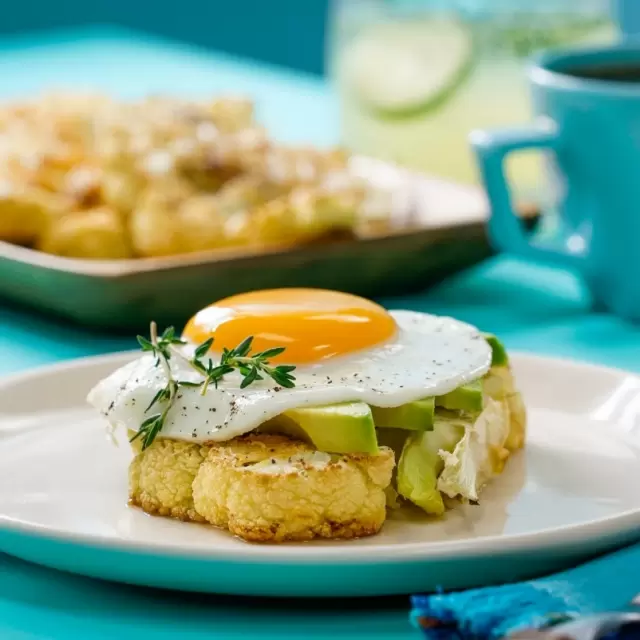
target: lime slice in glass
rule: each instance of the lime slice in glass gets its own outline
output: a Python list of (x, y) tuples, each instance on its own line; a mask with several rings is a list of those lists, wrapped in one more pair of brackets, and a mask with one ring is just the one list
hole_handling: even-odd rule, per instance
[(539, 51), (545, 49), (587, 43), (607, 42), (613, 40), (615, 36), (613, 26), (603, 18), (583, 18), (571, 15), (565, 16), (557, 15), (550, 19), (542, 20), (534, 16), (518, 16), (519, 26), (508, 28), (495, 29), (494, 44), (511, 55), (518, 58), (527, 58)]
[(452, 19), (440, 18), (427, 21), (407, 22), (397, 22), (372, 26), (355, 38), (343, 53), (343, 82), (365, 106), (381, 114), (393, 117), (414, 115), (428, 111), (443, 104), (465, 80), (472, 66), (473, 39), (464, 24)]

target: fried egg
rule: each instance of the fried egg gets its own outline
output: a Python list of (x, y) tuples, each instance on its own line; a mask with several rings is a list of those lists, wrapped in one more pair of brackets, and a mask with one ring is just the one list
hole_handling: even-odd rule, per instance
[[(248, 337), (253, 336), (253, 352), (284, 346), (285, 351), (273, 359), (271, 363), (295, 365), (295, 387), (286, 389), (267, 377), (241, 390), (242, 375), (236, 371), (225, 375), (216, 388), (210, 385), (204, 394), (200, 388), (180, 387), (175, 404), (168, 414), (160, 437), (198, 442), (225, 441), (254, 430), (264, 422), (290, 409), (360, 400), (372, 406), (393, 407), (431, 396), (442, 395), (485, 374), (491, 366), (491, 349), (482, 335), (475, 327), (450, 318), (403, 310), (389, 311), (366, 299), (340, 292), (310, 289), (279, 289), (248, 293), (221, 300), (198, 312), (186, 325), (183, 334), (186, 344), (178, 347), (187, 359), (173, 355), (170, 360), (171, 373), (177, 381), (200, 382), (203, 377), (186, 362), (197, 345), (214, 338), (209, 357), (216, 363), (224, 348), (232, 349)], [(90, 393), (87, 400), (104, 415), (112, 426), (136, 431), (149, 414), (147, 409), (154, 397), (167, 383), (166, 374), (152, 354), (147, 353), (103, 379)]]

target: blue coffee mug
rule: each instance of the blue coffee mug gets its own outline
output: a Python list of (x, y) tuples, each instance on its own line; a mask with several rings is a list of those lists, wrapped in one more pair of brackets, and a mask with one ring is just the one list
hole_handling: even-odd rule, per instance
[[(488, 230), (493, 244), (499, 249), (535, 259), (541, 259), (579, 270), (591, 290), (595, 304), (628, 319), (640, 320), (640, 81), (628, 82), (580, 77), (580, 71), (619, 67), (626, 64), (640, 70), (640, 42), (630, 40), (625, 43), (608, 47), (549, 52), (532, 65), (529, 73), (536, 119), (525, 128), (473, 132), (469, 138), (476, 152), (491, 208)], [(506, 155), (524, 149), (545, 149), (553, 153), (565, 186), (565, 193), (559, 212), (564, 234), (551, 246), (541, 244), (526, 234), (520, 221), (514, 213), (503, 165)]]

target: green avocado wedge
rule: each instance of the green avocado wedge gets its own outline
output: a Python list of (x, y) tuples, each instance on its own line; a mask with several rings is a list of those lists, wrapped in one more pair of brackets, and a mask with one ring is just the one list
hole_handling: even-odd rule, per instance
[[(393, 450), (395, 457), (397, 463), (400, 458), (403, 448), (408, 437), (416, 432), (394, 428), (376, 428), (377, 438), (379, 446), (387, 447)], [(394, 468), (394, 476), (396, 471)]]
[(496, 336), (492, 334), (485, 334), (485, 338), (492, 350), (492, 366), (507, 366), (509, 362), (507, 352), (504, 346)]
[(472, 413), (476, 413), (482, 411), (483, 407), (483, 392), (481, 380), (477, 380), (457, 388), (446, 394), (435, 398), (435, 403), (437, 407), (441, 407), (445, 409), (462, 411)]
[(406, 499), (412, 502), (429, 514), (439, 516), (444, 513), (445, 507), (441, 493), (437, 488), (438, 477), (444, 467), (444, 463), (439, 454), (441, 450), (452, 452), (465, 433), (465, 421), (455, 417), (444, 417), (436, 415), (434, 429), (430, 431), (421, 433), (415, 432), (410, 434), (405, 443), (397, 467), (397, 485), (398, 493)]
[(287, 411), (261, 425), (259, 431), (263, 433), (278, 433), (309, 442), (320, 451), (343, 454), (357, 453), (374, 454), (378, 452), (378, 446), (374, 422), (370, 406), (361, 402), (348, 402), (321, 406), (303, 407)]
[(431, 397), (390, 408), (371, 407), (374, 422), (376, 427), (385, 427), (403, 429), (411, 431), (423, 431), (432, 429), (433, 425), (435, 406), (434, 398)]

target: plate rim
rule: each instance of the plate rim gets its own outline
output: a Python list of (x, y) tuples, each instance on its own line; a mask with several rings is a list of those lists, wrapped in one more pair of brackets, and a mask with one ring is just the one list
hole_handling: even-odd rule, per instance
[[(83, 546), (105, 551), (167, 556), (176, 558), (214, 562), (234, 562), (255, 565), (318, 565), (337, 560), (342, 565), (357, 565), (403, 563), (415, 561), (438, 561), (448, 557), (467, 558), (482, 556), (490, 552), (497, 556), (519, 552), (549, 550), (587, 541), (593, 537), (587, 534), (596, 527), (597, 537), (603, 540), (626, 534), (640, 525), (640, 507), (582, 523), (565, 525), (541, 531), (508, 535), (496, 534), (479, 538), (403, 543), (399, 544), (383, 543), (370, 546), (349, 545), (347, 541), (329, 542), (322, 546), (313, 546), (313, 543), (268, 545), (245, 543), (235, 548), (218, 549), (215, 545), (205, 548), (199, 545), (192, 547), (180, 545), (111, 538), (105, 535), (85, 534), (25, 522), (0, 513), (0, 529), (27, 537)], [(0, 377), (0, 394), (7, 388), (41, 376), (45, 377), (79, 368), (124, 364), (126, 360), (137, 353), (134, 349), (106, 354), (69, 359)], [(561, 358), (510, 350), (510, 359), (539, 366), (544, 364), (597, 373), (632, 376), (640, 380), (640, 375), (632, 371), (569, 358)]]

